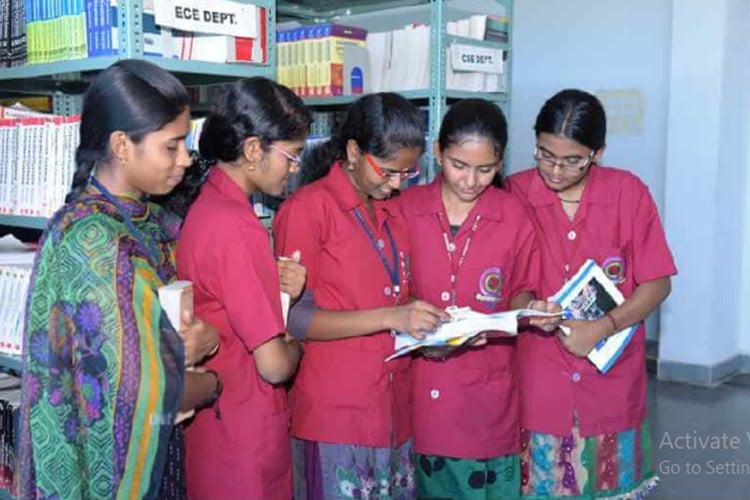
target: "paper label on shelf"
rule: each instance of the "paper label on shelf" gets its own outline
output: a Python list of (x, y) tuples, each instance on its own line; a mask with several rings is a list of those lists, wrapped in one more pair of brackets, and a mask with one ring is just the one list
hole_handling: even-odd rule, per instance
[(468, 45), (456, 44), (452, 44), (450, 47), (452, 69), (455, 71), (461, 71), (491, 73), (503, 73), (503, 50), (486, 47), (480, 47)]
[(257, 7), (250, 4), (243, 4), (226, 0), (164, 0), (155, 3), (155, 17), (157, 25), (190, 32), (208, 33), (238, 37), (257, 38)]

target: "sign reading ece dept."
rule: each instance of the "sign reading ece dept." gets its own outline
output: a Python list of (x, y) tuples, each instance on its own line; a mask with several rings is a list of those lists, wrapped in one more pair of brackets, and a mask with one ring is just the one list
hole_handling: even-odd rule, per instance
[(226, 0), (164, 0), (155, 3), (155, 20), (157, 25), (190, 32), (208, 33), (241, 37), (257, 38), (256, 6), (249, 4), (243, 4)]

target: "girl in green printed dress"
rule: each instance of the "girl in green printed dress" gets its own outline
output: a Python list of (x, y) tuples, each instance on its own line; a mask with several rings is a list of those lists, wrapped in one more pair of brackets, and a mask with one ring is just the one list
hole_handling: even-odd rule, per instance
[(169, 193), (180, 181), (191, 162), (184, 140), (189, 130), (188, 94), (177, 78), (144, 61), (126, 60), (115, 64), (97, 76), (84, 97), (74, 180), (66, 202), (52, 218), (42, 238), (33, 273), (26, 314), (19, 451), (20, 498), (184, 498), (182, 432), (174, 423), (177, 412), (212, 403), (219, 385), (215, 373), (185, 372), (185, 365), (198, 362), (217, 345), (217, 331), (198, 319), (184, 316), (185, 327), (178, 334), (160, 307), (157, 289), (175, 278), (173, 248), (179, 229), (180, 220), (145, 197)]

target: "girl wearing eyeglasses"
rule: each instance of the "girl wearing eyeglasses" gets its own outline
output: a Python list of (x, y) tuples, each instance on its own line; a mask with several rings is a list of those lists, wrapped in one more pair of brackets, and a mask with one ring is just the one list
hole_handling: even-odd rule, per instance
[[(492, 185), (501, 175), (507, 136), (506, 120), (500, 108), (485, 99), (467, 99), (452, 105), (443, 119), (434, 152), (442, 173), (430, 184), (411, 188), (399, 195), (398, 202), (407, 222), (412, 248), (412, 294), (442, 307), (459, 306), (486, 313), (526, 307), (532, 301), (539, 276), (540, 257), (532, 224), (521, 204), (511, 195)], [(433, 349), (413, 362), (412, 397), (418, 498), (496, 499), (517, 497), (520, 486), (518, 399), (518, 377), (515, 356), (515, 339), (499, 332), (487, 332), (486, 343), (454, 351)]]
[[(558, 331), (557, 336), (530, 334), (519, 337), (518, 349), (521, 386), (522, 463), (522, 493), (532, 497), (584, 496), (588, 498), (623, 496), (639, 499), (653, 488), (657, 480), (651, 467), (649, 434), (646, 420), (645, 317), (659, 306), (671, 291), (670, 276), (677, 273), (654, 202), (646, 186), (635, 175), (622, 170), (597, 165), (605, 150), (606, 119), (604, 109), (596, 97), (580, 90), (563, 90), (545, 102), (536, 120), (536, 168), (512, 175), (506, 185), (528, 207), (539, 235), (542, 258), (540, 290), (543, 297), (551, 296), (577, 271), (586, 259), (593, 258), (627, 298), (625, 302), (597, 320), (563, 322), (570, 330), (570, 336)], [(635, 323), (639, 326), (622, 355), (606, 374), (599, 373), (586, 356), (600, 340)]]
[(284, 268), (298, 266), (296, 284), (283, 282), (284, 269), (278, 269), (267, 230), (255, 215), (249, 197), (256, 191), (276, 195), (282, 194), (290, 172), (298, 168), (296, 156), (303, 147), (311, 117), (299, 97), (286, 88), (268, 79), (257, 77), (237, 81), (224, 87), (217, 104), (204, 123), (199, 142), (201, 161), (194, 169), (184, 190), (185, 205), (189, 206), (176, 251), (179, 278), (194, 281), (195, 311), (216, 325), (220, 332), (220, 348), (206, 365), (220, 374), (225, 388), (213, 411), (199, 412), (187, 428), (187, 490), (189, 498), (238, 498), (289, 499), (292, 495), (291, 456), (289, 445), (289, 414), (284, 383), (295, 374), (301, 354), (300, 344), (285, 334), (279, 291), (286, 291), (293, 298), (300, 295), (304, 282), (304, 269), (292, 261), (284, 261)]
[(407, 499), (414, 498), (414, 475), (410, 405), (410, 361), (407, 357), (384, 363), (384, 359), (395, 350), (391, 330), (400, 330), (421, 338), (420, 330), (432, 330), (448, 316), (442, 310), (423, 301), (410, 301), (410, 253), (406, 229), (397, 208), (387, 200), (403, 181), (417, 174), (416, 163), (424, 149), (425, 133), (420, 112), (406, 99), (390, 92), (364, 96), (350, 106), (343, 124), (333, 138), (310, 153), (310, 162), (302, 166), (308, 180), (318, 179), (295, 192), (281, 207), (274, 221), (275, 247), (279, 254), (301, 249), (302, 262), (308, 271), (307, 288), (299, 304), (291, 309), (290, 332), (305, 339), (305, 355), (291, 391), (293, 449), (295, 465), (295, 498), (384, 498)]

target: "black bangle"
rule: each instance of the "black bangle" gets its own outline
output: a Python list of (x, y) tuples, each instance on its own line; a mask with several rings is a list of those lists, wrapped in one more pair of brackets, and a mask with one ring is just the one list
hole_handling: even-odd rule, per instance
[(210, 374), (214, 376), (215, 380), (215, 384), (214, 389), (210, 396), (199, 406), (203, 407), (210, 406), (214, 404), (218, 400), (220, 396), (223, 391), (223, 385), (219, 373), (212, 369), (206, 369), (204, 373)]

